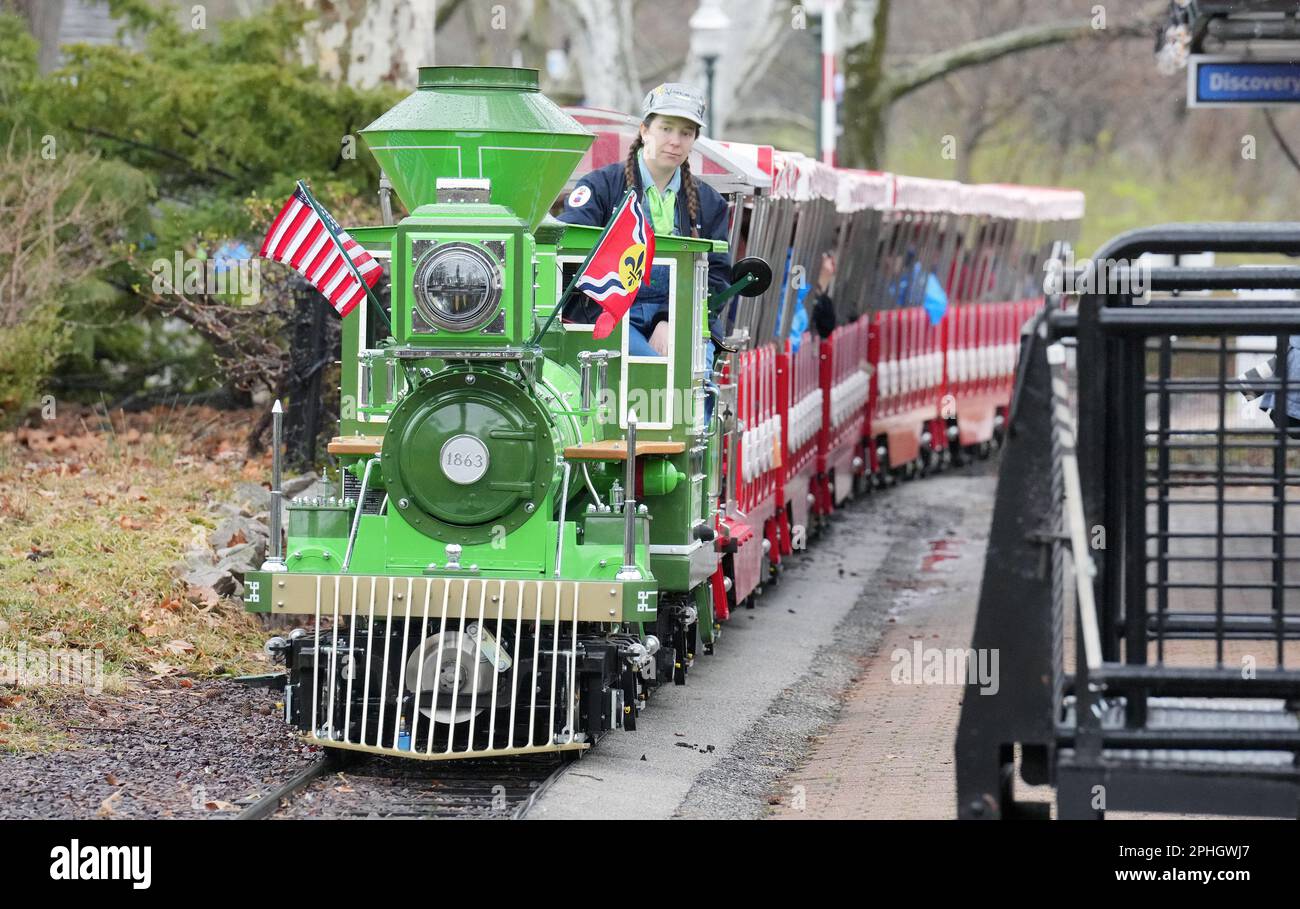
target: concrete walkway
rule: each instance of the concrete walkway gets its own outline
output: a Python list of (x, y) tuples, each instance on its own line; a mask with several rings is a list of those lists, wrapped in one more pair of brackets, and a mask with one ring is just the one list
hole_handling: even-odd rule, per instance
[[(661, 687), (639, 720), (637, 732), (611, 734), (545, 793), (528, 815), (532, 818), (751, 818), (789, 811), (791, 785), (804, 786), (804, 816), (945, 816), (953, 800), (935, 788), (951, 784), (951, 742), (960, 687), (890, 685), (888, 651), (911, 643), (911, 634), (927, 634), (935, 646), (967, 646), (995, 482), (990, 462), (873, 494), (836, 515), (827, 533), (790, 564), (779, 586), (768, 590), (755, 610), (734, 613), (713, 656), (699, 655), (685, 687)], [(863, 719), (844, 728), (843, 737), (818, 743), (816, 735), (837, 719), (847, 689), (850, 716), (862, 705)]]

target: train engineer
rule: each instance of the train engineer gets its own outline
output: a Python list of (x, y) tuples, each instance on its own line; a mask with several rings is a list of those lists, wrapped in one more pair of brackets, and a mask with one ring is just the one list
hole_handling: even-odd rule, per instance
[[(676, 235), (727, 241), (729, 218), (727, 203), (714, 188), (693, 179), (688, 158), (704, 124), (705, 100), (702, 93), (690, 85), (666, 82), (649, 91), (643, 102), (643, 122), (624, 162), (615, 162), (585, 175), (566, 199), (560, 219), (569, 223), (604, 227), (629, 187), (634, 188), (651, 220), (655, 235)], [(668, 267), (660, 266), (652, 269), (650, 285), (641, 289), (627, 317), (634, 331), (629, 333), (628, 350), (632, 356), (664, 356), (668, 348)], [(730, 253), (709, 254), (709, 293), (715, 293), (730, 285)]]

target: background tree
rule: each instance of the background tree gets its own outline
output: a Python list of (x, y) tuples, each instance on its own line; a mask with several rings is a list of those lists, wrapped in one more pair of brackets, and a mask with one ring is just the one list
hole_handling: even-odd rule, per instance
[[(873, 26), (868, 39), (845, 49), (846, 100), (844, 109), (845, 135), (840, 154), (844, 163), (878, 169), (884, 159), (890, 107), (906, 95), (964, 69), (981, 66), (1012, 55), (1074, 41), (1102, 41), (1147, 35), (1167, 6), (1163, 1), (1124, 21), (1108, 21), (1105, 6), (1094, 5), (1088, 16), (1032, 23), (974, 38), (954, 47), (942, 49), (903, 63), (887, 65), (892, 0), (874, 0)], [(1028, 12), (1027, 4), (1019, 4), (1017, 22)]]
[(433, 62), (436, 51), (435, 34), (466, 5), (465, 0), (443, 0), (435, 4), (427, 0), (299, 0), (303, 9), (313, 14), (306, 27), (303, 44), (305, 62), (316, 65), (326, 78), (364, 89), (386, 84), (407, 87), (414, 86), (418, 67)]
[[(356, 133), (401, 96), (391, 87), (368, 90), (333, 84), (300, 58), (300, 46), (311, 14), (290, 1), (270, 4), (257, 16), (223, 21), (220, 28), (197, 28), (173, 11), (142, 0), (116, 0), (110, 5), (127, 32), (123, 44), (65, 46), (62, 68), (42, 76), (36, 65), (36, 43), (16, 16), (0, 17), (0, 142), (19, 128), (0, 192), (39, 209), (53, 198), (56, 211), (76, 212), (96, 238), (95, 255), (77, 259), (77, 238), (64, 218), (52, 233), (58, 254), (68, 292), (55, 295), (19, 288), (23, 310), (46, 313), (35, 325), (59, 325), (37, 348), (61, 362), (47, 388), (62, 397), (105, 392), (132, 396), (144, 386), (161, 393), (223, 390), (241, 395), (286, 390), (285, 343), (279, 326), (292, 314), (283, 268), (262, 268), (261, 300), (249, 307), (206, 286), (170, 288), (156, 281), (161, 266), (212, 258), (224, 249), (255, 251), (270, 218), (298, 178), (309, 178), (321, 200), (346, 222), (375, 222), (377, 170)], [(92, 187), (105, 204), (88, 207), (66, 187)], [(45, 382), (43, 368), (31, 370), (35, 382)], [(177, 338), (176, 325), (188, 326), (188, 337)], [(30, 173), (49, 178), (30, 183)]]

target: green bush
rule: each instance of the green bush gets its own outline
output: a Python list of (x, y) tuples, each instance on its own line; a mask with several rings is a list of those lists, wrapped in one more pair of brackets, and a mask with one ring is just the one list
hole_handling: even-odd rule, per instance
[[(62, 190), (61, 206), (114, 215), (110, 223), (95, 216), (95, 243), (83, 246), (92, 269), (75, 268), (48, 287), (22, 289), (7, 322), (0, 296), (0, 326), (5, 348), (26, 352), (0, 362), (0, 419), (11, 418), (42, 389), (119, 397), (162, 385), (179, 392), (203, 390), (223, 382), (244, 388), (269, 381), (268, 374), (249, 376), (249, 362), (280, 358), (284, 350), (251, 349), (239, 339), (276, 337), (284, 275), (263, 276), (264, 313), (240, 312), (219, 296), (184, 299), (154, 293), (151, 266), (158, 260), (211, 256), (227, 241), (256, 251), (268, 221), (298, 179), (310, 180), (319, 198), (340, 218), (376, 221), (377, 168), (356, 133), (394, 103), (401, 93), (391, 89), (361, 91), (331, 83), (300, 61), (299, 42), (311, 14), (289, 0), (274, 2), (254, 17), (213, 23), (207, 31), (188, 28), (166, 9), (145, 0), (110, 0), (111, 11), (126, 22), (131, 45), (77, 45), (64, 47), (64, 68), (43, 76), (36, 70), (37, 48), (20, 17), (0, 14), (0, 141), (10, 136), (10, 166), (0, 165), (0, 217), (13, 224), (13, 206), (40, 193), (18, 180), (79, 167), (83, 180)], [(55, 238), (60, 263), (73, 261), (73, 243), (89, 240), (84, 229), (64, 224)], [(15, 262), (0, 249), (0, 294)]]

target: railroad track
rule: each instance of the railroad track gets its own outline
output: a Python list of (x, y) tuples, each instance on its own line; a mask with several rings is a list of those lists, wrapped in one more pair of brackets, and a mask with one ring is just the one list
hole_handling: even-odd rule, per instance
[(548, 755), (480, 761), (415, 762), (379, 757), (347, 755), (331, 751), (239, 812), (238, 819), (296, 818), (473, 819), (522, 819), (539, 796), (573, 764)]

